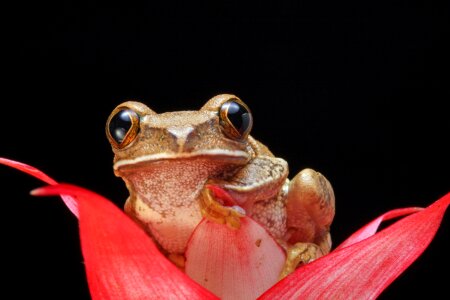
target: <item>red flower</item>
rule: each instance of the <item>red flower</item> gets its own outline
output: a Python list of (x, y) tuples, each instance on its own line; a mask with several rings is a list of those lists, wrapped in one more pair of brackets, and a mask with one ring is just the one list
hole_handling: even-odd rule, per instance
[[(279, 270), (284, 260), (284, 253), (262, 227), (248, 218), (244, 218), (240, 230), (234, 230), (205, 220), (201, 222), (193, 233), (186, 252), (186, 272), (190, 277), (178, 269), (161, 254), (148, 236), (117, 207), (104, 198), (90, 191), (69, 184), (60, 184), (33, 167), (17, 162), (0, 158), (0, 163), (13, 167), (41, 179), (51, 185), (32, 191), (33, 195), (61, 195), (66, 205), (79, 219), (81, 244), (89, 287), (93, 299), (147, 299), (151, 298), (192, 299), (209, 299), (216, 298), (212, 292), (224, 299), (250, 298), (271, 299), (295, 299), (299, 298), (318, 299), (348, 299), (375, 298), (423, 252), (432, 240), (439, 226), (450, 200), (450, 192), (425, 209), (417, 208), (407, 208), (390, 211), (371, 222), (355, 233), (329, 254), (298, 269), (284, 279), (276, 283)], [(408, 215), (382, 231), (376, 233), (381, 221)]]

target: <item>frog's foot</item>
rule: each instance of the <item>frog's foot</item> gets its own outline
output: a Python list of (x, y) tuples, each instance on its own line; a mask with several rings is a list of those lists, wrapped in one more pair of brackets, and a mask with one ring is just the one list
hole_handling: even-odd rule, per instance
[(280, 274), (280, 279), (284, 278), (291, 273), (298, 267), (302, 265), (306, 264), (322, 256), (323, 254), (322, 250), (318, 245), (311, 243), (297, 243), (287, 248), (286, 253), (286, 261), (282, 271)]
[(226, 224), (231, 228), (236, 229), (240, 228), (240, 218), (245, 217), (245, 211), (240, 207), (236, 205), (230, 206), (224, 206), (227, 205), (231, 205), (230, 201), (232, 200), (226, 198), (230, 196), (221, 189), (216, 187), (213, 185), (206, 185), (203, 189), (201, 194), (200, 201), (200, 206), (202, 215), (209, 220), (221, 224)]

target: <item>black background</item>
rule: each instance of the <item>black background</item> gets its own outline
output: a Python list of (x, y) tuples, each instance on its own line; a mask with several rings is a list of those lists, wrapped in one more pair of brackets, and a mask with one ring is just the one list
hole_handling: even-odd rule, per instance
[[(342, 3), (338, 1), (291, 1), (243, 6), (240, 1), (210, 4), (151, 4), (121, 5), (62, 1), (50, 4), (39, 1), (33, 4), (23, 2), (7, 11), (8, 19), (2, 47), (9, 52), (2, 59), (3, 86), (0, 155), (36, 166), (59, 181), (72, 183), (94, 190), (122, 206), (127, 194), (124, 184), (112, 172), (112, 153), (104, 134), (104, 125), (109, 114), (115, 106), (126, 99), (140, 99), (158, 112), (199, 109), (210, 97), (222, 93), (235, 93), (252, 108), (255, 121), (252, 135), (267, 145), (276, 155), (287, 159), (292, 175), (306, 167), (312, 167), (326, 175), (335, 187), (337, 213), (332, 229), (335, 246), (352, 232), (387, 210), (408, 206), (427, 206), (449, 191), (448, 112), (444, 107), (449, 98), (449, 6), (447, 1), (399, 2)], [(3, 210), (3, 272), (2, 291), (20, 296), (66, 299), (87, 299), (88, 295), (78, 237), (77, 221), (57, 198), (33, 198), (27, 192), (43, 184), (28, 176), (0, 166), (0, 176)], [(423, 255), (380, 296), (384, 299), (448, 293), (449, 216), (448, 212), (437, 235)]]

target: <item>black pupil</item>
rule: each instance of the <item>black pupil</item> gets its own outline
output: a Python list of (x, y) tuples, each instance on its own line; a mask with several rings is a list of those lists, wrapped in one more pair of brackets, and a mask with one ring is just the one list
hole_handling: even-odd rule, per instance
[(245, 107), (238, 103), (234, 102), (230, 102), (230, 104), (227, 112), (227, 116), (230, 121), (238, 132), (242, 135), (247, 130), (250, 125), (251, 121), (251, 117), (249, 113)]
[(127, 133), (130, 129), (132, 125), (132, 122), (130, 114), (131, 112), (128, 110), (123, 110), (119, 112), (110, 120), (109, 127), (110, 134), (115, 141), (120, 144), (124, 139)]

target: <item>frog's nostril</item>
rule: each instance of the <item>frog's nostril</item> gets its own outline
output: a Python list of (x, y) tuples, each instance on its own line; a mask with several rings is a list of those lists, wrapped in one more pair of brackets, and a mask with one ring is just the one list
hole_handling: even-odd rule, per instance
[(178, 139), (186, 139), (190, 133), (194, 130), (194, 128), (190, 126), (184, 126), (182, 127), (172, 127), (167, 129), (170, 134), (171, 134)]
[(168, 132), (175, 138), (177, 143), (179, 147), (179, 150), (182, 151), (188, 137), (194, 130), (194, 128), (190, 126), (184, 126), (182, 127), (172, 127), (167, 129)]

